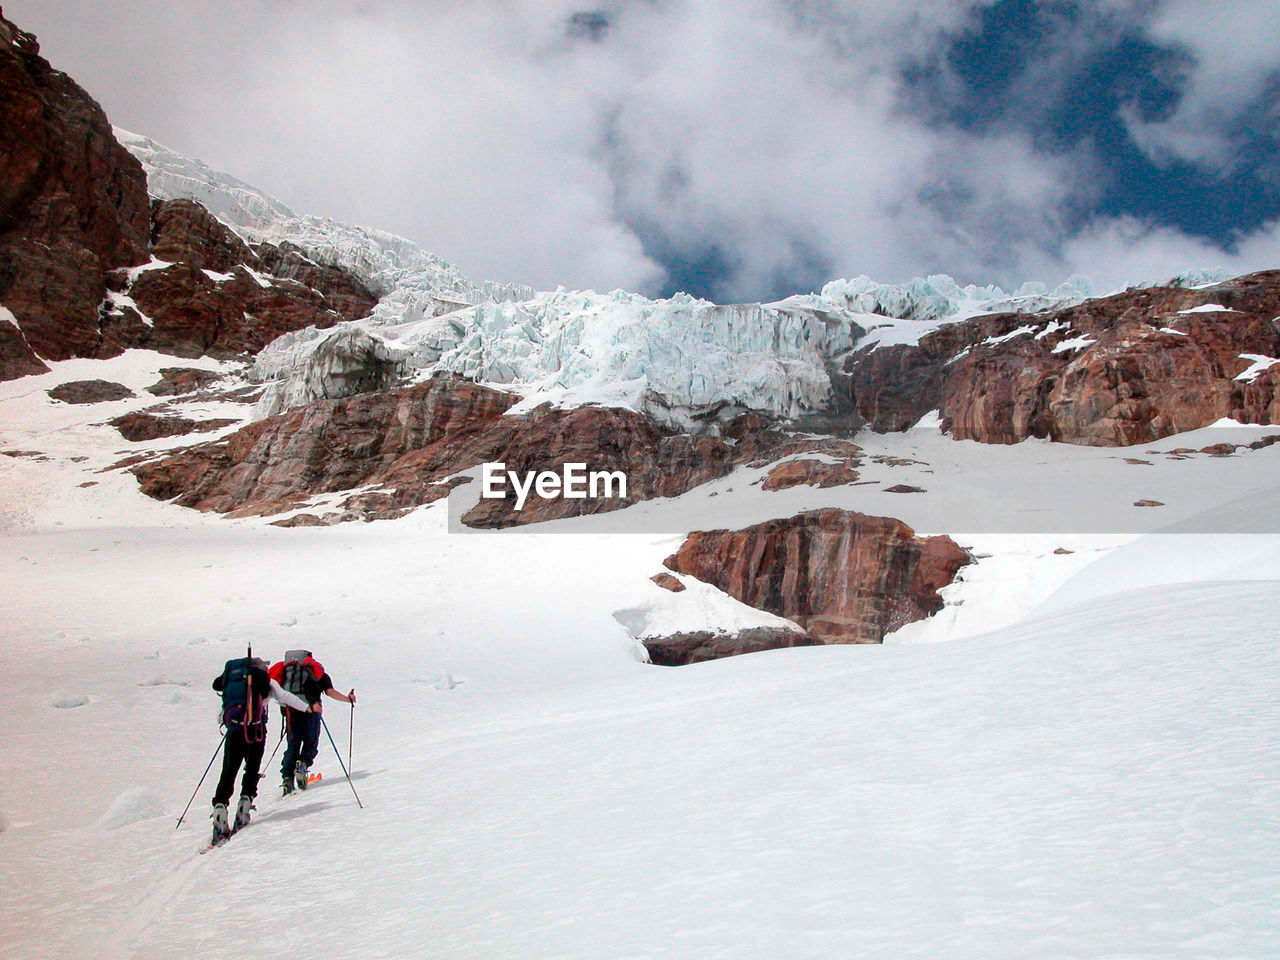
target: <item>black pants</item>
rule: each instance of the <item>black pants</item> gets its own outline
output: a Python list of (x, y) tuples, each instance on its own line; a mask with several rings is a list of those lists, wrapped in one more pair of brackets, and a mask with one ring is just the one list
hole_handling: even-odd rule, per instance
[(296, 762), (300, 761), (309, 767), (317, 755), (321, 722), (320, 715), (313, 713), (304, 713), (290, 709), (288, 713), (288, 724), (287, 743), (282, 762), (281, 773), (284, 780), (293, 777)]
[(241, 794), (252, 798), (256, 796), (260, 768), (265, 746), (265, 738), (246, 742), (244, 728), (239, 725), (232, 725), (229, 729), (224, 748), (222, 771), (213, 800), (214, 805), (229, 803), (237, 773), (243, 762), (244, 768), (241, 789)]

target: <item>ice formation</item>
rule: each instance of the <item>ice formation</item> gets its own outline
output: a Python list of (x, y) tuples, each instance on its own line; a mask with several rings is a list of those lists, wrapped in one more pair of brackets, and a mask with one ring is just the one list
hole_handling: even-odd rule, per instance
[[(193, 198), (251, 242), (290, 242), (317, 261), (340, 264), (360, 276), (381, 298), (370, 317), (327, 330), (306, 329), (280, 337), (257, 356), (252, 376), (269, 385), (255, 413), (263, 417), (318, 399), (343, 396), (403, 377), (448, 372), (518, 392), (524, 399), (513, 413), (547, 402), (568, 406), (597, 403), (641, 410), (684, 429), (709, 415), (749, 410), (790, 418), (825, 407), (831, 392), (830, 367), (850, 351), (913, 343), (940, 326), (986, 313), (1035, 312), (1079, 303), (1094, 294), (1088, 279), (1076, 275), (1054, 290), (1029, 282), (1010, 294), (996, 286), (963, 286), (947, 275), (934, 275), (898, 284), (879, 283), (865, 276), (828, 282), (821, 291), (767, 304), (718, 305), (683, 294), (659, 301), (628, 292), (557, 291), (538, 293), (516, 284), (473, 283), (452, 265), (401, 237), (316, 216), (300, 216), (267, 194), (138, 135), (117, 129), (116, 136), (143, 164), (153, 196)], [(1184, 286), (1210, 279), (1206, 273), (1171, 280)]]
[[(774, 303), (718, 305), (683, 294), (660, 301), (621, 291), (606, 294), (558, 289), (517, 302), (485, 303), (409, 322), (389, 324), (381, 314), (355, 324), (377, 341), (383, 358), (400, 357), (402, 374), (451, 373), (516, 391), (526, 399), (511, 411), (516, 414), (546, 401), (569, 407), (593, 403), (637, 409), (673, 426), (687, 428), (706, 415), (754, 410), (783, 418), (823, 409), (831, 392), (830, 367), (851, 350), (914, 342), (933, 328), (981, 313), (1014, 310), (1033, 311), (1078, 302), (1088, 296), (1088, 283), (1080, 277), (1052, 292), (1030, 285), (1009, 296), (998, 288), (959, 287), (950, 277), (933, 277), (897, 287), (861, 279), (830, 284), (821, 293), (792, 297)], [(270, 384), (257, 412), (261, 416), (335, 393), (325, 373), (348, 346), (359, 352), (340, 361), (352, 368), (375, 360), (373, 341), (355, 343), (343, 331), (303, 331), (280, 338), (259, 353), (253, 377)]]

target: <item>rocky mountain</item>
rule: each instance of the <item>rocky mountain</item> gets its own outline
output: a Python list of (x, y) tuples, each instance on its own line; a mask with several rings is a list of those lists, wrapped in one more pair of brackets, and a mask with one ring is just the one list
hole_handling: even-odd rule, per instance
[(141, 166), (115, 141), (103, 110), (71, 79), (41, 58), (36, 38), (0, 16), (0, 123), (4, 146), (0, 153), (0, 324), (0, 378), (6, 379), (47, 370), (44, 361), (91, 355), (103, 350), (98, 311), (106, 296), (106, 274), (147, 261), (150, 203)]
[[(868, 482), (857, 430), (898, 431), (935, 420), (951, 437), (1004, 445), (1032, 438), (1105, 448), (1147, 443), (1223, 420), (1280, 424), (1280, 270), (1231, 279), (1198, 275), (1096, 297), (1081, 277), (1054, 290), (962, 286), (942, 275), (891, 286), (860, 277), (773, 303), (720, 305), (683, 295), (657, 301), (630, 292), (534, 291), (515, 284), (477, 283), (402, 237), (295, 212), (267, 194), (138, 135), (115, 129), (87, 93), (40, 57), (36, 39), (0, 17), (0, 339), (0, 380), (40, 374), (71, 358), (109, 359), (131, 350), (241, 362), (236, 371), (167, 367), (148, 389), (161, 403), (116, 410), (106, 423), (139, 449), (114, 465), (135, 475), (143, 495), (183, 507), (292, 527), (399, 518), (475, 481), (479, 465), (497, 460), (520, 472), (578, 462), (628, 475), (627, 497), (616, 500), (534, 499), (523, 511), (502, 500), (476, 500), (460, 519), (468, 527), (490, 529), (585, 517), (679, 496), (751, 469), (762, 494), (849, 489)], [(732, 631), (686, 630), (646, 638), (656, 662), (678, 663), (796, 643), (869, 643), (934, 614), (971, 554), (940, 530), (924, 538), (895, 518), (824, 507), (722, 530), (685, 529), (688, 538), (666, 563), (671, 570), (787, 622)], [(80, 377), (50, 391), (51, 403), (154, 403), (118, 383)], [(212, 418), (196, 408), (209, 403), (240, 406)], [(887, 493), (925, 493), (923, 485), (897, 483)]]

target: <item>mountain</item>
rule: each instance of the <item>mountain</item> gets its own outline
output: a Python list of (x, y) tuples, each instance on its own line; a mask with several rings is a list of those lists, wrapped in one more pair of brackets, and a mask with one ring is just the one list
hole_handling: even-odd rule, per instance
[[(22, 868), (0, 894), (6, 925), (0, 956), (290, 956), (1161, 957), (1267, 956), (1279, 837), (1267, 780), (1280, 726), (1273, 620), (1280, 609), (1280, 270), (1233, 278), (1193, 274), (1095, 297), (1086, 280), (1008, 292), (932, 276), (893, 286), (858, 277), (771, 304), (730, 304), (476, 282), (404, 238), (295, 212), (263, 192), (110, 123), (90, 95), (42, 59), (35, 38), (0, 17), (0, 506), (0, 697), (0, 853)], [(360, 707), (326, 701), (321, 784), (299, 797), (276, 798), (269, 762), (249, 831), (200, 858), (210, 784), (196, 781), (221, 737), (211, 679), (248, 646), (269, 659), (308, 646)], [(578, 464), (589, 493), (567, 495)]]

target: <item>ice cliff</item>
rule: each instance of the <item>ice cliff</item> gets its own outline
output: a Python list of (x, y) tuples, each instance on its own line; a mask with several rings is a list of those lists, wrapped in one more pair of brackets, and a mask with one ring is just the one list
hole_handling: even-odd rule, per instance
[(258, 353), (251, 376), (269, 385), (256, 413), (264, 417), (316, 399), (344, 396), (398, 380), (450, 373), (519, 393), (524, 399), (516, 412), (548, 401), (565, 407), (593, 403), (631, 408), (686, 429), (708, 415), (752, 410), (788, 418), (825, 408), (831, 393), (830, 367), (850, 351), (914, 342), (937, 327), (985, 313), (1035, 312), (1080, 302), (1093, 294), (1088, 280), (1077, 276), (1053, 290), (1032, 282), (1009, 294), (997, 286), (963, 286), (944, 274), (897, 284), (879, 283), (865, 276), (829, 282), (819, 291), (768, 304), (718, 305), (683, 294), (659, 301), (628, 292), (534, 291), (516, 284), (473, 283), (451, 264), (399, 236), (314, 216), (300, 216), (262, 191), (141, 136), (117, 129), (116, 138), (142, 162), (153, 197), (194, 199), (250, 242), (289, 243), (319, 262), (340, 264), (358, 275), (380, 298), (370, 317), (327, 330), (308, 329), (286, 334)]

